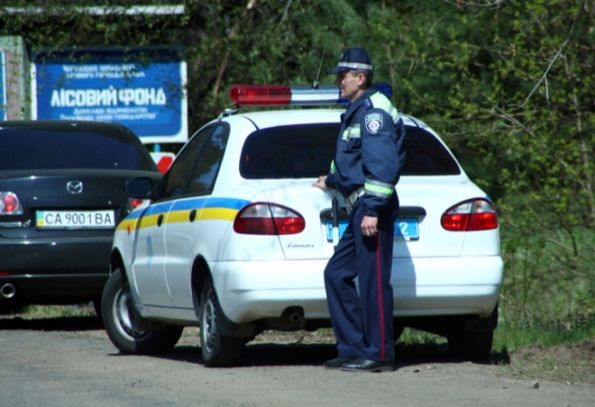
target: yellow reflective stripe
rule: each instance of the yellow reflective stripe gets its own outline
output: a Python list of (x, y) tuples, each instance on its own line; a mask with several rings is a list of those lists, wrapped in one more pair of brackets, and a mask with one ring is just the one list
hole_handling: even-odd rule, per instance
[(364, 185), (365, 193), (368, 194), (381, 197), (386, 198), (390, 197), (394, 191), (394, 185), (377, 181), (366, 181)]
[(394, 123), (397, 123), (400, 118), (400, 115), (398, 111), (392, 104), (390, 100), (383, 94), (379, 92), (377, 92), (370, 96), (373, 107), (383, 110), (388, 113), (391, 117)]
[(336, 165), (333, 159), (331, 162), (330, 168), (330, 172), (331, 174), (335, 174), (336, 172)]
[(151, 215), (143, 217), (139, 220), (139, 224), (138, 227), (141, 228), (157, 226), (157, 220), (159, 216), (159, 214), (154, 214), (156, 215)]
[[(197, 210), (196, 218), (200, 220), (223, 220), (230, 221), (234, 220), (238, 212), (238, 209), (224, 208), (205, 208)], [(177, 223), (189, 222), (189, 215), (192, 210), (181, 210), (179, 211), (172, 211), (168, 213), (163, 222), (168, 224)], [(158, 218), (161, 215), (166, 215), (166, 213), (142, 217), (138, 225), (138, 229), (152, 227), (156, 227)], [(125, 219), (117, 226), (117, 230), (123, 231), (136, 229), (139, 219)]]
[(191, 210), (183, 210), (179, 211), (173, 211), (169, 212), (167, 218), (166, 222), (169, 223), (176, 223), (189, 221), (190, 211)]
[(221, 220), (233, 220), (238, 213), (238, 209), (222, 208), (205, 208), (200, 211), (200, 220), (210, 219)]
[(361, 128), (359, 124), (355, 124), (352, 126), (348, 127), (343, 131), (342, 138), (343, 141), (347, 141), (352, 138), (361, 138)]
[(136, 226), (137, 219), (124, 219), (124, 220), (120, 222), (117, 226), (116, 230), (122, 231), (123, 230), (133, 230)]

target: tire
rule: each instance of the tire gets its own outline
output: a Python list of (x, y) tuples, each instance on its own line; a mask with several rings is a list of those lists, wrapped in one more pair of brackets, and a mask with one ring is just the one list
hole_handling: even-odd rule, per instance
[(101, 303), (101, 312), (104, 326), (112, 343), (124, 354), (157, 354), (166, 352), (172, 349), (180, 338), (183, 328), (175, 326), (166, 326), (148, 329), (142, 327), (140, 319), (134, 310), (133, 300), (128, 283), (122, 279), (121, 269), (117, 268), (109, 277), (104, 288)]
[(399, 339), (402, 334), (403, 334), (405, 327), (403, 324), (394, 320), (393, 325), (393, 336), (395, 344), (397, 342), (398, 342)]
[(16, 302), (8, 302), (0, 301), (0, 315), (10, 315), (23, 313), (27, 310), (27, 305), (25, 304), (20, 303)]
[(486, 318), (477, 319), (465, 322), (452, 331), (447, 337), (449, 348), (451, 354), (466, 360), (477, 361), (484, 361), (489, 359), (493, 343), (494, 331), (497, 325), (498, 313), (498, 307), (497, 304), (491, 315)]
[(228, 321), (221, 308), (216, 293), (210, 280), (207, 280), (203, 286), (201, 296), (199, 316), (200, 320), (200, 342), (203, 361), (206, 366), (228, 366), (234, 364), (241, 356), (244, 350), (245, 341), (241, 338), (226, 337), (223, 332), (223, 327)]
[(486, 332), (466, 332), (451, 336), (448, 337), (448, 341), (449, 349), (452, 354), (465, 360), (476, 361), (484, 361), (489, 359), (493, 342), (493, 331), (488, 331)]
[(102, 316), (101, 303), (101, 297), (98, 298), (92, 301), (92, 305), (95, 313), (98, 319), (101, 321), (103, 320)]

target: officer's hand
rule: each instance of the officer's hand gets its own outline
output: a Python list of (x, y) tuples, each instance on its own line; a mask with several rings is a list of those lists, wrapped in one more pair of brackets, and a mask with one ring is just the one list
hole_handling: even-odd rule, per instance
[(378, 218), (376, 217), (368, 216), (364, 216), (362, 222), (361, 227), (363, 235), (369, 237), (373, 237), (377, 235), (378, 233), (377, 225), (378, 223)]
[(326, 180), (327, 176), (326, 175), (324, 176), (320, 176), (312, 185), (312, 186), (317, 187), (323, 190), (325, 190), (327, 189)]

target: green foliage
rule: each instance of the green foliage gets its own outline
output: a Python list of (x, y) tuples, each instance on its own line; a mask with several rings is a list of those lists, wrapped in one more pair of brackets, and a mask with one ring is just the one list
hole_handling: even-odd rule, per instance
[[(441, 133), (473, 180), (490, 194), (499, 208), (506, 276), (501, 302), (504, 317), (530, 322), (595, 313), (594, 249), (595, 245), (594, 150), (595, 118), (593, 114), (595, 35), (592, 3), (584, 0), (517, 1), (495, 0), (366, 1), (354, 0), (218, 0), (214, 1), (188, 0), (184, 16), (138, 15), (94, 16), (76, 11), (69, 2), (53, 2), (42, 14), (1, 14), (0, 35), (22, 35), (31, 50), (50, 48), (171, 45), (184, 47), (188, 70), (189, 123), (192, 131), (230, 104), (225, 92), (233, 82), (309, 84), (319, 77), (322, 83), (332, 83), (335, 79), (326, 73), (344, 47), (357, 45), (369, 48), (376, 67), (375, 80), (391, 82), (395, 90), (394, 103), (402, 110), (422, 119)], [(81, 1), (76, 4), (130, 5), (139, 3), (128, 0)], [(31, 1), (9, 0), (11, 6), (29, 7)], [(156, 0), (142, 4), (167, 4)]]
[(539, 1), (513, 2), (431, 2), (399, 2), (399, 6), (389, 7), (382, 1), (369, 4), (367, 21), (373, 45), (373, 55), (381, 57), (381, 72), (390, 77), (397, 90), (397, 104), (403, 109), (425, 120), (442, 133), (473, 179), (494, 198), (499, 209), (502, 229), (502, 246), (507, 274), (501, 304), (505, 314), (529, 321), (558, 318), (579, 313), (593, 313), (595, 225), (593, 149), (595, 145), (593, 122), (593, 52), (592, 7), (583, 1), (555, 0), (546, 3)]
[(595, 337), (595, 319), (583, 320), (574, 318), (573, 320), (559, 321), (553, 321), (543, 324), (535, 324), (529, 325), (520, 323), (513, 321), (500, 321), (494, 336), (493, 352), (498, 353), (511, 353), (531, 345), (539, 345), (549, 347), (558, 345), (564, 343), (573, 342), (577, 343), (587, 339)]
[(45, 306), (37, 305), (29, 305), (20, 314), (24, 316), (25, 319), (37, 319), (56, 318), (79, 317), (88, 317), (95, 316), (95, 313), (90, 305), (43, 305)]

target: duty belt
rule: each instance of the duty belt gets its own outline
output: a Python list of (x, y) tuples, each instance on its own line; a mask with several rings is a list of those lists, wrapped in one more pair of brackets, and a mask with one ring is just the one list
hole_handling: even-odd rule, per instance
[(350, 213), (354, 205), (358, 198), (362, 196), (364, 193), (364, 188), (362, 187), (354, 191), (348, 196), (345, 199), (347, 210)]

